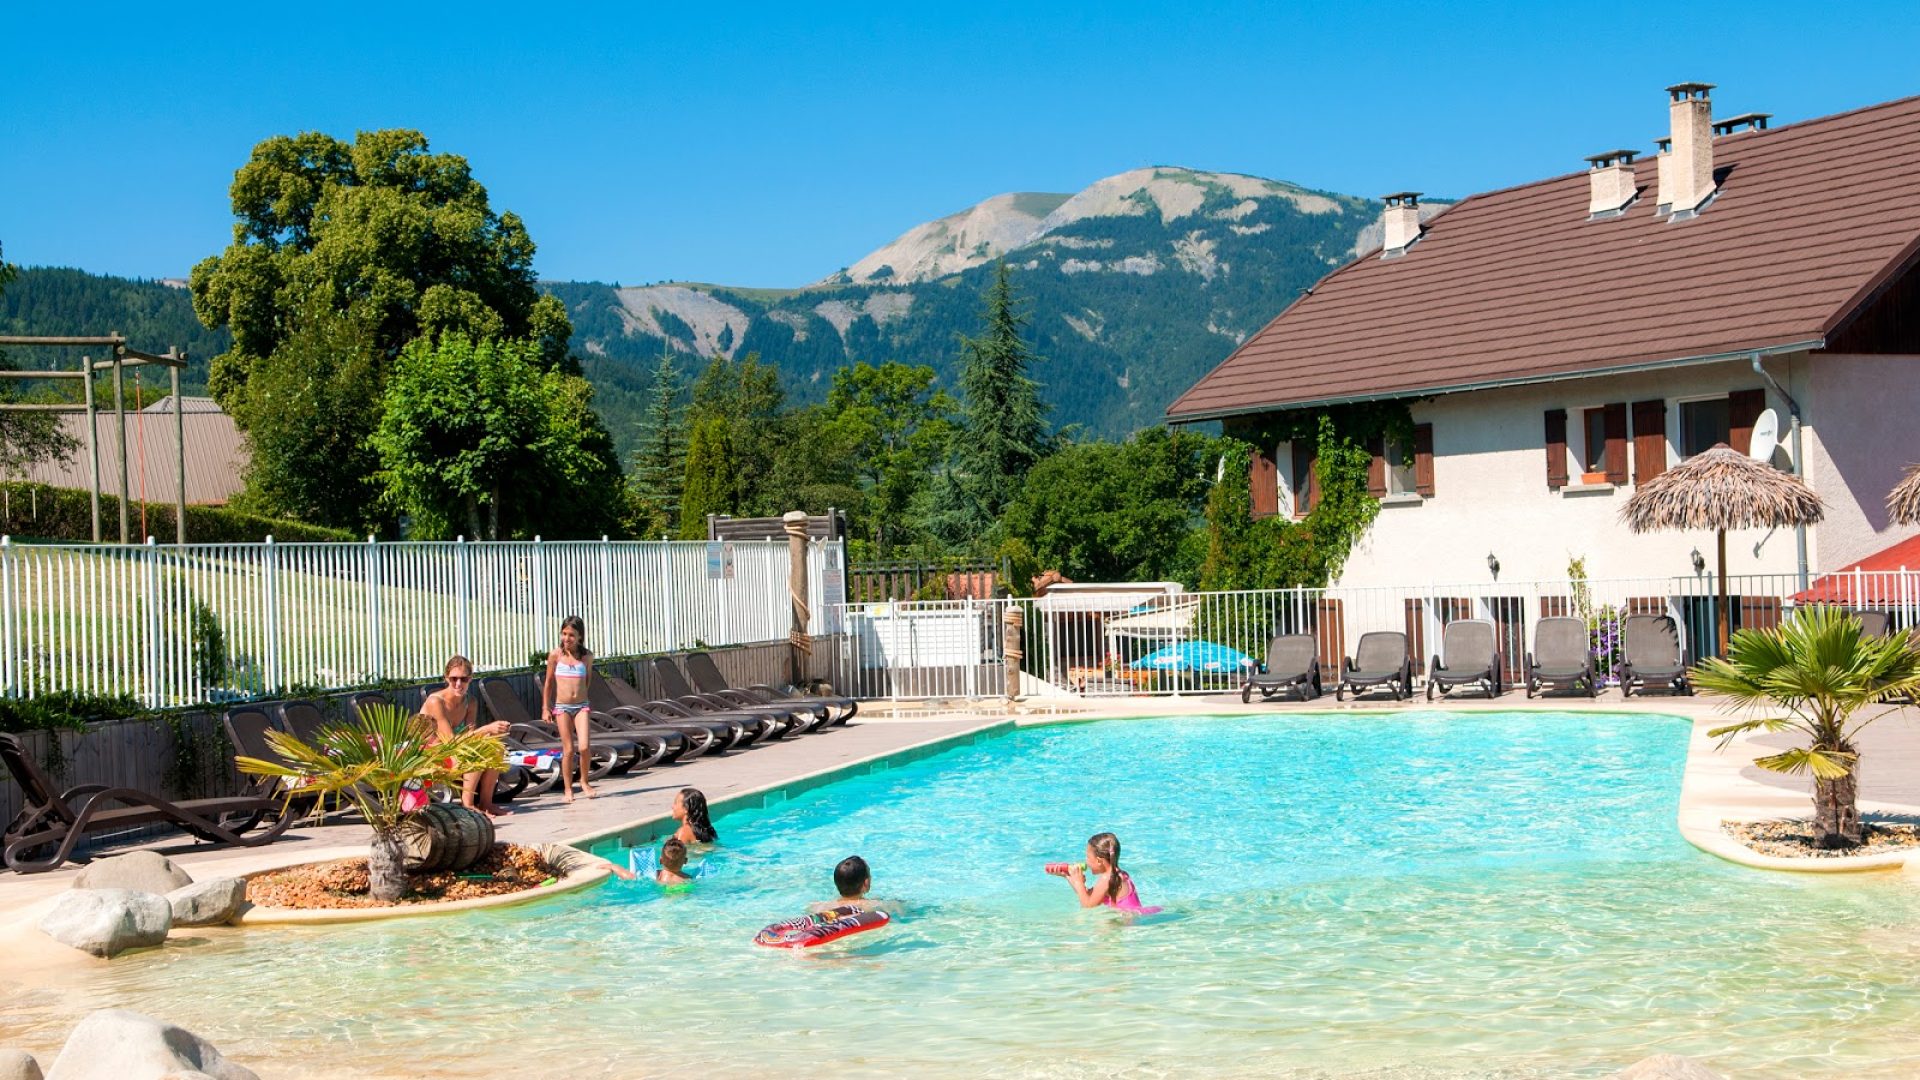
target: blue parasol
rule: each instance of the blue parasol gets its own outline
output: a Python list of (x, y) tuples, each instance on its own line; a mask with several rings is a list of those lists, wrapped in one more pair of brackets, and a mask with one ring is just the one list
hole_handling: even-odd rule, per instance
[(1243, 653), (1223, 645), (1204, 641), (1191, 641), (1170, 645), (1147, 655), (1134, 662), (1131, 667), (1142, 670), (1222, 672), (1234, 672), (1255, 666), (1255, 662)]

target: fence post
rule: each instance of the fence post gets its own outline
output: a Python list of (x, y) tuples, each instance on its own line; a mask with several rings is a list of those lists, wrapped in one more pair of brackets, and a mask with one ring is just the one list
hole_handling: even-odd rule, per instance
[(277, 567), (277, 554), (272, 535), (268, 534), (264, 539), (263, 552), (263, 582), (266, 612), (265, 627), (265, 638), (264, 689), (269, 693), (276, 693), (281, 687), (278, 626)]
[(382, 647), (379, 558), (379, 546), (374, 536), (370, 534), (367, 541), (365, 564), (365, 576), (367, 595), (366, 607), (370, 674), (373, 679), (384, 679)]
[(469, 616), (470, 592), (470, 551), (463, 534), (456, 537), (456, 596), (457, 650), (460, 655), (472, 658)]
[(967, 624), (977, 636), (974, 641), (973, 662), (968, 664), (966, 679), (966, 697), (970, 699), (979, 698), (978, 680), (985, 625), (980, 613), (977, 600), (969, 595), (966, 599)]
[(1005, 696), (1011, 702), (1020, 698), (1022, 663), (1024, 659), (1024, 645), (1022, 638), (1023, 612), (1017, 603), (1008, 603), (1002, 615), (1003, 627), (1003, 646), (1005, 685)]
[(164, 704), (159, 685), (159, 599), (158, 550), (154, 536), (148, 535), (145, 546), (145, 628), (146, 700), (149, 707), (158, 708)]
[(537, 643), (544, 640), (547, 624), (546, 601), (546, 580), (545, 549), (541, 537), (536, 535), (533, 542), (533, 610), (535, 629), (533, 641)]
[(812, 643), (807, 629), (810, 620), (808, 566), (808, 515), (803, 511), (790, 511), (783, 515), (782, 522), (788, 541), (789, 567), (787, 591), (789, 595), (789, 637), (791, 672), (790, 684), (797, 687), (807, 685), (807, 662), (811, 655)]
[(660, 542), (662, 594), (664, 598), (663, 607), (664, 651), (672, 651), (678, 644), (675, 622), (675, 612), (678, 606), (679, 584), (675, 577), (671, 541), (662, 538)]
[(614, 618), (610, 537), (604, 533), (600, 543), (600, 583), (602, 605), (600, 619), (601, 635), (610, 654), (617, 648), (621, 651), (634, 651), (626, 649), (616, 640), (613, 632)]
[(4, 626), (4, 666), (5, 694), (10, 697), (20, 696), (20, 684), (18, 668), (18, 629), (16, 619), (15, 573), (13, 548), (10, 535), (0, 536), (0, 605), (4, 606), (3, 618)]

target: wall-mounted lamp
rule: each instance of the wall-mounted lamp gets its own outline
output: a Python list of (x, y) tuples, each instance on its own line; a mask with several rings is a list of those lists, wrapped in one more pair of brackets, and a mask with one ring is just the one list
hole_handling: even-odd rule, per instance
[(1495, 554), (1490, 552), (1486, 560), (1488, 568), (1492, 576), (1497, 579), (1500, 568), (1500, 563)]
[(1690, 560), (1696, 575), (1703, 573), (1706, 565), (1706, 560), (1696, 546), (1690, 553)]

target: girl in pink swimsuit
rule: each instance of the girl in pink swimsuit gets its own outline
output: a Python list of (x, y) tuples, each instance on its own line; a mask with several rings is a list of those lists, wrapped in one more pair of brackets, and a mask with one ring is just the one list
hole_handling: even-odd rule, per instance
[[(1141, 905), (1133, 880), (1128, 873), (1119, 867), (1120, 843), (1114, 833), (1104, 832), (1092, 837), (1087, 843), (1085, 864), (1050, 864), (1045, 868), (1048, 873), (1065, 877), (1073, 888), (1082, 907), (1107, 906), (1128, 914), (1155, 914), (1163, 909)], [(1086, 879), (1087, 873), (1096, 875), (1090, 884)]]

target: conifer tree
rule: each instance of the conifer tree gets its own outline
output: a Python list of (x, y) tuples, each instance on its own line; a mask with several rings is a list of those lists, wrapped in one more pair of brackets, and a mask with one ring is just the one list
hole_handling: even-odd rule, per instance
[(668, 531), (673, 531), (679, 513), (686, 472), (687, 447), (684, 416), (679, 400), (680, 380), (671, 352), (663, 350), (656, 368), (651, 398), (642, 427), (641, 446), (635, 454), (633, 480), (635, 492)]
[(984, 297), (982, 333), (977, 337), (963, 337), (959, 385), (963, 395), (966, 436), (961, 441), (960, 465), (967, 478), (973, 521), (978, 529), (990, 525), (1014, 496), (1029, 469), (1046, 454), (1045, 406), (1039, 398), (1039, 385), (1027, 372), (1041, 360), (1021, 335), (1030, 320), (1014, 290), (1006, 263), (1002, 260)]

